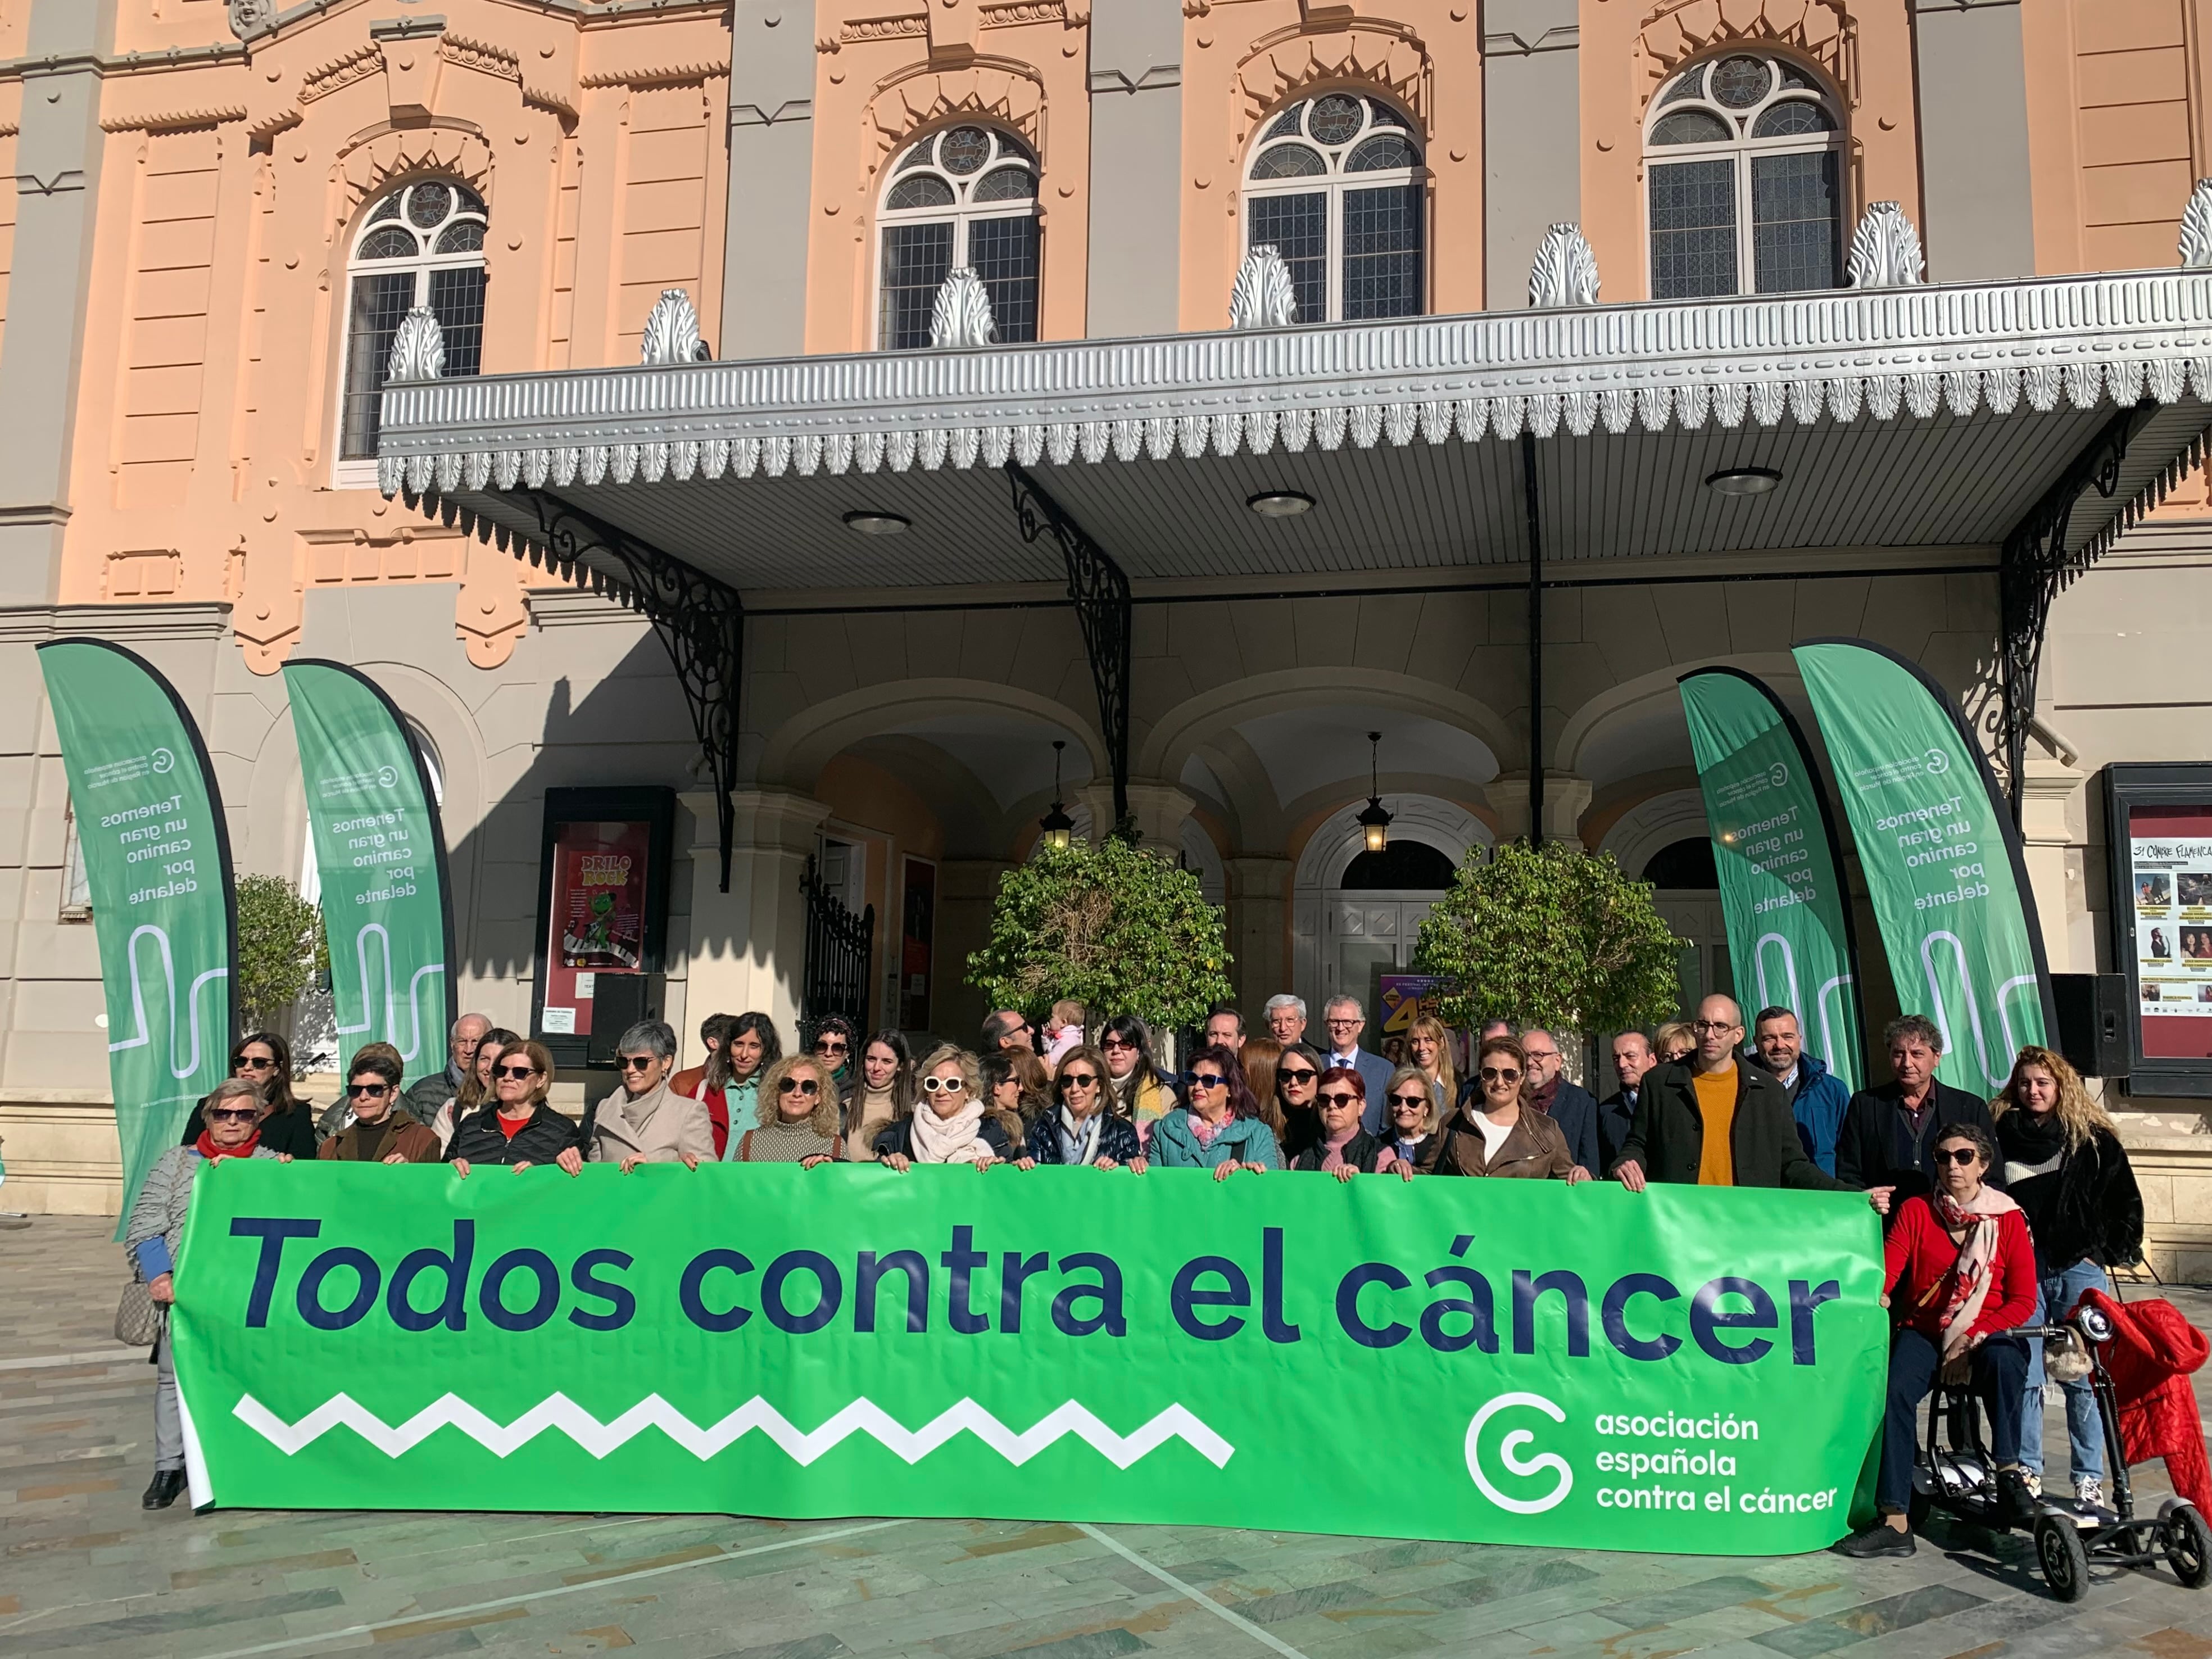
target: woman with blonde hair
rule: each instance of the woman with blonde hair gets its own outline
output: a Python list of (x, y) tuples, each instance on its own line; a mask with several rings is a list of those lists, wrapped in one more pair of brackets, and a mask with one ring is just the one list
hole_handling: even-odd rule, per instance
[(1673, 1021), (1660, 1025), (1652, 1036), (1653, 1048), (1660, 1064), (1683, 1063), (1696, 1052), (1696, 1039), (1690, 1024), (1682, 1021)]
[(1439, 1117), (1452, 1108), (1460, 1095), (1449, 1029), (1434, 1016), (1422, 1015), (1414, 1020), (1409, 1029), (1407, 1041), (1408, 1062), (1421, 1072), (1431, 1085)]
[(1378, 1174), (1395, 1170), (1407, 1179), (1431, 1170), (1441, 1143), (1440, 1128), (1446, 1108), (1440, 1106), (1434, 1077), (1417, 1063), (1399, 1067), (1390, 1078), (1384, 1092), (1384, 1124), (1376, 1165)]
[(878, 1161), (901, 1173), (915, 1164), (968, 1164), (981, 1168), (1017, 1157), (1024, 1133), (1018, 1115), (993, 1111), (981, 1085), (978, 1056), (948, 1042), (934, 1049), (921, 1064), (921, 1103), (879, 1133), (875, 1146)]
[(832, 1073), (825, 1061), (808, 1053), (781, 1058), (768, 1068), (757, 1091), (757, 1124), (732, 1140), (725, 1161), (797, 1163), (803, 1170), (842, 1158), (843, 1146), (840, 1132), (841, 1108)]
[[(2034, 1254), (2041, 1304), (2028, 1322), (2038, 1325), (2063, 1318), (2087, 1290), (2111, 1291), (2107, 1268), (2131, 1265), (2140, 1259), (2145, 1214), (2138, 1185), (2110, 1116), (2088, 1095), (2076, 1070), (2059, 1054), (2038, 1044), (2021, 1048), (2005, 1089), (1990, 1102), (2007, 1191), (2026, 1216)], [(2102, 1505), (2103, 1445), (2101, 1418), (2087, 1378), (2064, 1382), (2073, 1484), (2079, 1504)], [(2021, 1460), (2039, 1486), (2042, 1468), (2043, 1344), (2031, 1340)]]

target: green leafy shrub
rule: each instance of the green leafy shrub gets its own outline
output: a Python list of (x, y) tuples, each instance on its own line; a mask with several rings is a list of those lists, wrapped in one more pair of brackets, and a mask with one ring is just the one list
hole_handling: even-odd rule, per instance
[(292, 882), (274, 876), (250, 875), (236, 880), (239, 996), (244, 1030), (266, 1029), (308, 988), (319, 972), (327, 972), (327, 951), (319, 908), (301, 897)]

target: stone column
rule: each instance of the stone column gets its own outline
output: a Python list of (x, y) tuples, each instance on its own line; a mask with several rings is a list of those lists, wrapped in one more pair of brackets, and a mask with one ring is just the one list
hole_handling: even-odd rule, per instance
[(1089, 84), (1092, 129), (1086, 333), (1091, 337), (1171, 333), (1178, 329), (1176, 273), (1180, 244), (1182, 9), (1178, 0), (1114, 0), (1091, 8)]
[(968, 955), (983, 946), (989, 937), (991, 915), (1002, 876), (1015, 866), (1010, 861), (988, 859), (947, 860), (939, 861), (933, 958), (932, 1027), (940, 1034), (970, 1048), (978, 1041), (982, 1020), (991, 1009), (984, 994), (970, 985), (967, 964)]
[(1531, 264), (1550, 224), (1580, 221), (1579, 23), (1577, 0), (1490, 0), (1481, 13), (1485, 178), (1484, 187), (1486, 303), (1493, 311), (1527, 306)]
[[(1593, 786), (1588, 780), (1548, 771), (1545, 777), (1545, 806), (1542, 824), (1545, 839), (1581, 847), (1579, 823), (1592, 799)], [(1529, 821), (1529, 785), (1526, 774), (1500, 777), (1486, 785), (1486, 795), (1501, 818), (1501, 840), (1521, 839), (1528, 834)]]
[[(789, 0), (736, 0), (732, 18), (732, 70), (729, 85), (729, 166), (721, 316), (710, 343), (721, 359), (798, 356), (804, 349), (812, 137), (811, 108), (816, 58), (814, 5)], [(775, 249), (774, 258), (759, 257), (763, 247)]]
[(1962, 3), (1962, 0), (1909, 0), (1919, 96), (1921, 165), (1925, 192), (1922, 223), (1930, 283), (2022, 278), (2036, 271), (2027, 78), (2021, 7), (2015, 3)]
[(2094, 971), (2096, 960), (2094, 928), (2078, 849), (2086, 843), (2085, 774), (2041, 750), (2031, 742), (2023, 767), (2021, 840), (2029, 882), (2039, 915), (2048, 964), (2052, 972)]
[[(1151, 850), (1164, 851), (1172, 860), (1181, 851), (1182, 828), (1194, 805), (1192, 798), (1174, 785), (1157, 781), (1132, 780), (1127, 788), (1128, 809), (1141, 836), (1140, 845)], [(1089, 811), (1094, 842), (1110, 831), (1114, 825), (1113, 789), (1109, 780), (1089, 783), (1076, 792), (1076, 799)]]
[(1289, 945), (1289, 908), (1294, 866), (1291, 859), (1277, 855), (1249, 855), (1227, 859), (1229, 945), (1233, 957), (1232, 978), (1249, 1032), (1262, 1030), (1261, 1012), (1267, 997), (1292, 989)]
[(736, 817), (729, 892), (720, 891), (720, 853), (714, 797), (711, 792), (687, 792), (679, 797), (694, 823), (692, 897), (687, 968), (686, 1019), (692, 1027), (711, 1012), (766, 1012), (783, 1033), (787, 1048), (796, 1039), (805, 968), (805, 911), (800, 884), (806, 860), (814, 853), (818, 830), (830, 812), (828, 805), (788, 790), (732, 791)]

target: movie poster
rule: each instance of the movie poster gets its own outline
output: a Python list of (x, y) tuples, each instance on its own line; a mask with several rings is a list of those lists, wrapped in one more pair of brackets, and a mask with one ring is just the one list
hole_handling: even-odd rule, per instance
[(559, 826), (555, 846), (546, 988), (539, 1029), (547, 1035), (589, 1036), (598, 975), (641, 972), (643, 956), (652, 825), (642, 819), (567, 823)]
[(2191, 1059), (2212, 1058), (2212, 808), (2137, 806), (2130, 813), (2130, 875), (2136, 915), (2136, 974), (2141, 1006), (2142, 1052), (2146, 1058)]

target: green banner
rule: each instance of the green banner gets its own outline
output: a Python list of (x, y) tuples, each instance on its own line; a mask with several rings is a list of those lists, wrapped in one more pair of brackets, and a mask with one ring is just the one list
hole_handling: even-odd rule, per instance
[(1947, 693), (1915, 665), (1865, 641), (1820, 639), (1794, 647), (1842, 795), (1902, 1011), (1932, 1018), (1945, 1037), (1940, 1078), (1985, 1097), (2004, 1086), (2019, 1046), (2043, 1042), (2052, 1028), (2040, 933), (2016, 835), (1984, 761)]
[(264, 1507), (732, 1512), (795, 1518), (859, 1514), (1145, 1522), (1734, 1555), (1812, 1550), (1841, 1536), (1881, 1403), (1887, 1348), (1878, 1223), (1860, 1194), (1539, 1182), (1241, 1176), (1218, 1184), (1206, 1172), (722, 1164), (479, 1171), (224, 1160), (197, 1183), (177, 1280), (176, 1349), (195, 1504)]
[(137, 654), (100, 640), (65, 639), (39, 646), (38, 655), (58, 730), (102, 966), (109, 1041), (109, 1068), (124, 1175), (122, 1215), (126, 1218), (145, 1175), (160, 1152), (176, 1143), (193, 1105), (226, 1076), (235, 1018), (236, 925), (227, 825), (199, 731), (167, 679)]
[(1735, 988), (1747, 1014), (1769, 1006), (1786, 1007), (1796, 1015), (1806, 1048), (1854, 1091), (1865, 1078), (1847, 886), (1825, 794), (1796, 720), (1761, 682), (1732, 669), (1707, 669), (1683, 676), (1680, 681), (1713, 845)]
[(447, 1065), (447, 1036), (456, 1014), (442, 830), (426, 769), (396, 707), (374, 684), (349, 666), (303, 659), (284, 665), (321, 887), (319, 902), (328, 941), (336, 1024), (343, 1055), (369, 1041), (386, 1041), (399, 1050), (409, 1082)]

